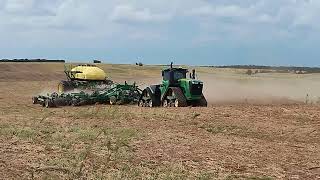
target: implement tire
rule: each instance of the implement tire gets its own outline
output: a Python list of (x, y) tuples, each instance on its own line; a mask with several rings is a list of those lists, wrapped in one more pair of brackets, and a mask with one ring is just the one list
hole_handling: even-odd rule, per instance
[(32, 97), (32, 102), (33, 104), (37, 104), (38, 102), (38, 98), (36, 97)]
[(50, 108), (54, 107), (54, 104), (53, 103), (50, 99), (46, 99), (44, 102), (44, 107), (46, 108)]
[(111, 96), (109, 100), (109, 104), (111, 105), (115, 105), (117, 102), (117, 98), (115, 96)]
[(145, 105), (144, 101), (141, 99), (140, 101), (139, 99), (138, 106), (140, 107), (144, 107)]

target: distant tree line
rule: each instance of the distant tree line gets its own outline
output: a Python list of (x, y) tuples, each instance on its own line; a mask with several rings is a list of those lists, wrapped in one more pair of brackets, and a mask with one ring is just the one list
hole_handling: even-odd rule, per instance
[(54, 62), (65, 63), (65, 60), (56, 60), (40, 59), (1, 59), (0, 62)]
[(305, 67), (287, 66), (267, 66), (249, 65), (231, 65), (227, 66), (208, 66), (206, 67), (223, 68), (230, 68), (239, 69), (256, 70), (260, 70), (256, 72), (262, 73), (266, 73), (274, 71), (276, 72), (285, 73), (291, 72), (302, 73), (320, 73), (320, 67)]

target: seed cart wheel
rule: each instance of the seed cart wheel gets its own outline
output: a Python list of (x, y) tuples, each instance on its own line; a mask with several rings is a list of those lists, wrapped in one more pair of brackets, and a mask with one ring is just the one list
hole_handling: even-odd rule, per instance
[(61, 81), (58, 85), (58, 91), (59, 93), (63, 93), (69, 91), (74, 90), (74, 85), (72, 81)]
[(65, 87), (64, 82), (60, 82), (58, 85), (58, 92), (61, 93), (65, 92)]

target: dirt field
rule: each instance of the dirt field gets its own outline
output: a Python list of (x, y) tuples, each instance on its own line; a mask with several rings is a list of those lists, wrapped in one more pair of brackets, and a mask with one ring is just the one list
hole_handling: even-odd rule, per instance
[[(248, 77), (241, 72), (203, 68), (198, 68), (199, 78), (204, 80), (206, 85), (205, 93), (210, 103), (209, 108), (140, 108), (136, 106), (115, 106), (103, 105), (47, 109), (31, 104), (31, 97), (42, 92), (54, 91), (59, 80), (64, 79), (63, 64), (2, 64), (0, 69), (0, 179), (204, 179), (320, 179), (320, 107), (317, 103), (320, 92), (320, 75), (268, 74), (260, 74)], [(160, 81), (160, 66), (140, 67), (125, 65), (102, 65), (111, 78), (118, 81), (136, 81), (142, 86)], [(306, 100), (312, 104), (303, 104)]]

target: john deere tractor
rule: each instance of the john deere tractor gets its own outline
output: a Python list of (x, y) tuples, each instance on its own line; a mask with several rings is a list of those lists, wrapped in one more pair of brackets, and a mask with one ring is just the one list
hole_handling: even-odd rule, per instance
[(169, 68), (162, 70), (162, 78), (163, 76), (162, 84), (156, 85), (152, 85), (146, 88), (142, 91), (142, 95), (140, 96), (138, 105), (142, 107), (155, 107), (159, 106), (168, 107), (176, 107), (197, 106), (207, 107), (207, 102), (203, 94), (203, 82), (194, 78), (196, 77), (195, 70), (192, 71), (189, 78), (187, 78), (188, 70), (183, 68), (174, 68), (172, 62)]
[(107, 86), (112, 84), (113, 82), (112, 81), (107, 79), (106, 73), (101, 69), (95, 66), (95, 65), (83, 64), (85, 65), (71, 66), (73, 65), (66, 66), (65, 64), (65, 69), (64, 71), (66, 75), (67, 79), (60, 82), (58, 86), (58, 92), (61, 93), (74, 90), (75, 89), (85, 90), (86, 89), (94, 89), (100, 86)]

